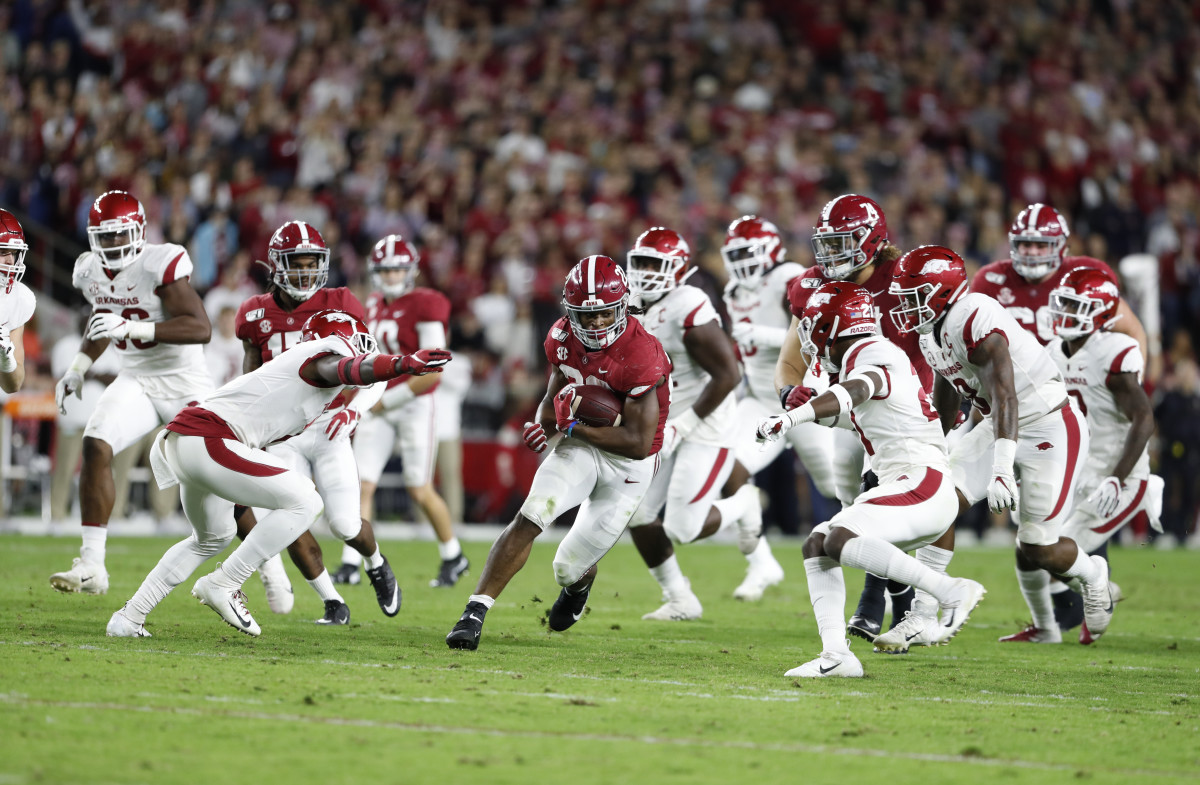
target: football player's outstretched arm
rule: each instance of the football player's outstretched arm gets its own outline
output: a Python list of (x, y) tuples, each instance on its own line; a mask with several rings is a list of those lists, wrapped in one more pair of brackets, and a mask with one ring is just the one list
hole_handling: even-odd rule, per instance
[(1109, 375), (1106, 386), (1112, 393), (1117, 407), (1130, 421), (1131, 425), (1127, 432), (1121, 455), (1111, 474), (1123, 483), (1143, 453), (1154, 430), (1154, 418), (1150, 401), (1139, 381), (1136, 373), (1117, 373)]
[(807, 359), (802, 350), (798, 331), (799, 319), (793, 317), (777, 361), (775, 376), (775, 385), (777, 394), (781, 392), (785, 387), (802, 385), (808, 366)]
[(1111, 326), (1112, 331), (1127, 335), (1136, 340), (1143, 357), (1147, 359), (1151, 357), (1148, 344), (1148, 338), (1143, 325), (1136, 314), (1124, 298), (1120, 298), (1116, 313), (1117, 319)]
[(956, 425), (961, 408), (962, 402), (962, 395), (949, 380), (939, 374), (934, 374), (933, 404), (938, 415), (944, 434), (948, 434)]
[(300, 376), (307, 381), (319, 387), (350, 386), (366, 386), (405, 375), (422, 375), (432, 373), (441, 373), (445, 364), (451, 360), (451, 353), (444, 349), (429, 349), (416, 352), (410, 355), (362, 355), (347, 357), (333, 353), (318, 355), (301, 367)]
[(1012, 363), (1007, 340), (997, 332), (985, 338), (969, 355), (970, 362), (978, 368), (978, 374), (991, 407), (995, 438), (1016, 440), (1018, 436), (1018, 408), (1012, 369)]
[(832, 427), (839, 426), (843, 416), (884, 389), (884, 380), (876, 370), (867, 370), (859, 377), (831, 385), (829, 389), (784, 414), (770, 416), (759, 421), (756, 434), (759, 441), (773, 441), (780, 438), (791, 428), (803, 423), (814, 422)]
[(685, 333), (684, 344), (687, 351), (700, 367), (710, 375), (710, 379), (691, 408), (699, 419), (703, 419), (712, 413), (739, 384), (741, 377), (732, 342), (717, 321), (711, 321), (692, 328)]
[(667, 380), (663, 376), (654, 387), (638, 398), (627, 398), (622, 412), (621, 425), (609, 427), (592, 427), (576, 422), (568, 437), (583, 439), (598, 448), (627, 458), (640, 459), (648, 456), (653, 446), (654, 437), (657, 430), (660, 411), (656, 389)]
[(165, 320), (155, 324), (153, 340), (161, 343), (182, 344), (203, 344), (209, 342), (211, 335), (211, 325), (202, 301), (187, 279), (180, 279), (157, 289), (162, 302)]

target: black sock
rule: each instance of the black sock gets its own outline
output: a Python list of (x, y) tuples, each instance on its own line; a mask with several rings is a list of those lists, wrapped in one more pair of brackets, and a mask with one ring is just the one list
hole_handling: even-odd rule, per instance
[(1052, 602), (1056, 620), (1061, 630), (1066, 631), (1078, 626), (1083, 622), (1083, 601), (1081, 595), (1068, 588), (1065, 590), (1051, 594)]
[(915, 595), (915, 590), (910, 586), (906, 586), (902, 584), (896, 584), (903, 588), (898, 593), (892, 589), (892, 585), (897, 582), (889, 582), (888, 593), (892, 600), (892, 621), (889, 629), (896, 626), (910, 609)]
[(885, 607), (885, 594), (888, 584), (888, 579), (870, 573), (866, 573), (864, 585), (857, 608), (854, 615), (882, 624)]

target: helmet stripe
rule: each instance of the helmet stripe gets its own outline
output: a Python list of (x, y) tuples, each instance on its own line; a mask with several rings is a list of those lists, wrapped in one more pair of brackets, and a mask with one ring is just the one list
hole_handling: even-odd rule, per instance
[(1028, 221), (1027, 230), (1031, 231), (1035, 231), (1039, 225), (1038, 220), (1043, 204), (1037, 203), (1032, 206)]
[(395, 256), (395, 243), (396, 237), (394, 234), (390, 234), (387, 238), (387, 243), (386, 258), (390, 260)]
[(309, 237), (307, 229), (307, 224), (303, 222), (295, 222), (300, 232), (302, 240), (307, 243), (309, 241)]
[(847, 195), (843, 194), (828, 202), (822, 210), (821, 219), (822, 223), (827, 223), (830, 219), (830, 215), (836, 205), (841, 199), (846, 197)]
[(596, 291), (596, 256), (590, 256), (586, 259), (587, 269), (587, 291), (590, 297), (595, 295)]

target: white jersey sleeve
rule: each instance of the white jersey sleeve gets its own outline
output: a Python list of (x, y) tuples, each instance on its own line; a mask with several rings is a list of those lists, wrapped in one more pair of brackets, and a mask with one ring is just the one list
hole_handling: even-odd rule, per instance
[(0, 294), (0, 330), (5, 334), (24, 325), (32, 316), (36, 307), (36, 299), (34, 293), (21, 282), (17, 282), (8, 294)]

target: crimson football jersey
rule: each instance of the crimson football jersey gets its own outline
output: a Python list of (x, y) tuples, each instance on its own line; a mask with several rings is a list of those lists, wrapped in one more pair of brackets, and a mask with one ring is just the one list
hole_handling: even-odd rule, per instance
[[(656, 454), (662, 446), (663, 432), (670, 408), (670, 362), (658, 339), (648, 332), (635, 317), (629, 316), (626, 328), (619, 338), (606, 348), (589, 352), (572, 332), (566, 317), (560, 318), (550, 330), (544, 343), (545, 356), (550, 365), (559, 369), (571, 383), (602, 385), (623, 398), (639, 398), (656, 389), (660, 409), (659, 418), (650, 454)], [(654, 388), (661, 378), (665, 382)]]
[(980, 269), (971, 281), (970, 291), (985, 294), (998, 301), (1021, 325), (1024, 329), (1032, 333), (1043, 346), (1055, 338), (1049, 304), (1051, 291), (1060, 285), (1062, 279), (1069, 271), (1079, 268), (1091, 268), (1100, 269), (1116, 277), (1105, 262), (1091, 257), (1081, 256), (1066, 256), (1059, 267), (1043, 280), (1032, 284), (1016, 272), (1010, 259), (998, 260)]
[[(888, 313), (899, 304), (899, 298), (888, 292), (894, 276), (895, 260), (889, 262), (877, 263), (871, 275), (862, 285), (873, 296), (876, 324), (881, 334), (904, 351), (910, 358), (925, 391), (929, 394), (933, 389), (934, 374), (921, 352), (918, 332), (911, 332), (900, 335)], [(789, 306), (793, 316), (800, 317), (810, 295), (823, 284), (830, 281), (819, 266), (815, 265), (790, 282), (787, 292)]]
[[(430, 322), (441, 323), (447, 337), (449, 332), (450, 301), (444, 294), (426, 287), (418, 287), (389, 302), (381, 292), (374, 292), (368, 297), (366, 322), (369, 330), (377, 339), (381, 353), (400, 355), (412, 354), (422, 348), (419, 343), (418, 324)], [(390, 380), (387, 384), (388, 388), (404, 383), (411, 377), (406, 375)], [(423, 394), (433, 393), (436, 384)]]

